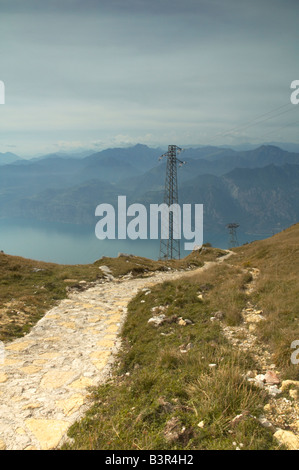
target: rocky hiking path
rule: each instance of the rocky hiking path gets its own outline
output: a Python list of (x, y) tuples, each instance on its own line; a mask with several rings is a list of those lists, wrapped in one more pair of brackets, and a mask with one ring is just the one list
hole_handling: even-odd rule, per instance
[[(228, 252), (216, 261), (206, 262), (203, 267), (188, 271), (157, 272), (141, 278), (132, 278), (125, 276), (119, 280), (112, 277), (109, 268), (102, 267), (106, 277), (106, 282), (101, 282), (82, 291), (72, 291), (69, 296), (54, 307), (34, 326), (29, 334), (6, 345), (4, 361), (0, 362), (0, 450), (46, 450), (55, 448), (63, 443), (69, 427), (83, 415), (90, 405), (88, 398), (90, 393), (89, 387), (103, 383), (109, 378), (115, 355), (120, 346), (119, 334), (126, 315), (128, 304), (141, 289), (147, 290), (155, 284), (192, 275), (197, 272), (203, 271), (225, 260), (234, 253)], [(260, 274), (257, 270), (252, 272), (253, 281), (247, 285), (248, 304), (242, 313), (244, 321), (240, 326), (228, 327), (221, 323), (225, 335), (234, 346), (243, 350), (251, 350), (259, 365), (259, 371), (248, 371), (248, 379), (269, 392), (272, 397), (264, 415), (260, 419), (262, 424), (272, 428), (278, 440), (290, 449), (299, 448), (299, 407), (293, 404), (294, 399), (298, 403), (292, 381), (280, 382), (279, 375), (271, 361), (271, 356), (262, 345), (258, 343), (255, 333), (256, 324), (260, 321), (266, 321), (262, 311), (250, 303), (250, 295), (255, 287), (255, 279)], [(290, 399), (280, 397), (281, 392), (290, 388)], [(235, 419), (244, 419), (242, 414)], [(219, 321), (212, 316), (211, 321)]]
[[(62, 443), (69, 428), (88, 408), (89, 387), (103, 383), (109, 376), (114, 356), (120, 345), (118, 335), (125, 318), (129, 301), (136, 295), (138, 291), (167, 280), (173, 280), (188, 274), (181, 271), (159, 272), (143, 278), (130, 278), (126, 276), (120, 280), (114, 279), (106, 268), (107, 282), (100, 283), (83, 291), (70, 293), (68, 297), (46, 313), (44, 317), (34, 326), (29, 334), (6, 345), (4, 362), (0, 366), (0, 449), (15, 450), (42, 450), (53, 449)], [(198, 270), (210, 268), (216, 262), (208, 262)], [(224, 261), (230, 253), (218, 260)], [(197, 270), (188, 272), (192, 275)]]

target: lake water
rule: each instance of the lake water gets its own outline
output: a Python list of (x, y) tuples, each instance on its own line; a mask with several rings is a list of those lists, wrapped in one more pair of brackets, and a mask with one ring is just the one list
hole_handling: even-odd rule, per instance
[[(0, 219), (0, 249), (8, 254), (38, 260), (63, 264), (83, 264), (92, 263), (103, 256), (116, 257), (121, 252), (158, 260), (159, 254), (159, 240), (98, 240), (95, 235), (95, 227), (56, 223), (11, 219)], [(228, 235), (224, 229), (223, 234), (204, 233), (204, 242), (210, 242), (214, 246), (225, 249), (228, 247)], [(240, 244), (269, 236), (264, 234), (245, 234), (238, 231), (238, 239)], [(181, 248), (181, 257), (189, 254)]]

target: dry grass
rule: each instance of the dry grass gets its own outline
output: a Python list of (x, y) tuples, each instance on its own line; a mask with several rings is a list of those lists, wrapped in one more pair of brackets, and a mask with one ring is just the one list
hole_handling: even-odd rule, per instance
[[(104, 277), (103, 272), (99, 268), (104, 265), (108, 266), (115, 278), (130, 273), (134, 276), (142, 276), (155, 271), (171, 269), (187, 269), (201, 266), (207, 260), (214, 259), (225, 253), (220, 250), (210, 248), (201, 253), (192, 253), (184, 259), (177, 261), (161, 262), (135, 256), (123, 256), (116, 258), (103, 258), (92, 264), (84, 265), (62, 265), (32, 260), (0, 253), (0, 340), (6, 342), (26, 334), (39, 319), (56, 303), (67, 296), (68, 289), (82, 289)], [(83, 286), (82, 281), (86, 283)]]
[[(209, 299), (198, 299), (198, 290), (204, 286), (191, 278), (183, 281), (167, 282), (152, 289), (149, 295), (140, 292), (130, 304), (128, 316), (122, 332), (123, 348), (119, 355), (119, 362), (111, 382), (94, 390), (93, 406), (84, 419), (74, 425), (69, 434), (75, 440), (72, 446), (66, 445), (63, 449), (124, 450), (234, 449), (234, 441), (242, 442), (244, 449), (271, 449), (275, 447), (271, 433), (263, 428), (252, 416), (260, 414), (266, 398), (259, 389), (253, 389), (244, 377), (244, 373), (254, 365), (252, 358), (235, 352), (222, 335), (219, 323), (210, 321)], [(169, 320), (157, 328), (148, 323), (152, 307), (160, 305), (168, 306), (165, 311)], [(183, 326), (171, 320), (180, 315), (191, 320), (191, 324)], [(244, 412), (244, 420), (235, 425), (233, 419)], [(171, 423), (176, 426), (171, 433)]]
[(197, 273), (190, 279), (197, 284), (204, 297), (208, 303), (211, 314), (219, 309), (223, 312), (227, 324), (232, 325), (237, 325), (241, 320), (241, 311), (246, 303), (245, 286), (248, 281), (248, 272), (237, 266), (232, 266), (227, 262), (206, 271)]
[[(94, 398), (94, 406), (85, 418), (72, 428), (71, 435), (75, 440), (72, 449), (222, 449), (234, 449), (233, 441), (242, 444), (245, 450), (268, 450), (277, 448), (270, 431), (263, 428), (255, 417), (261, 414), (267, 398), (260, 389), (250, 387), (244, 376), (248, 370), (254, 370), (257, 366), (251, 356), (244, 352), (237, 352), (224, 340), (219, 323), (210, 321), (211, 316), (220, 311), (224, 314), (223, 321), (235, 326), (241, 319), (241, 312), (248, 299), (245, 286), (253, 280), (249, 269), (254, 266), (261, 271), (250, 299), (264, 310), (268, 320), (260, 324), (257, 331), (260, 337), (274, 353), (275, 360), (289, 378), (298, 378), (298, 366), (290, 366), (291, 342), (299, 337), (297, 309), (298, 303), (298, 256), (299, 224), (272, 238), (235, 249), (236, 255), (208, 270), (189, 276), (188, 280), (169, 283), (158, 286), (147, 296), (138, 295), (130, 304), (128, 319), (122, 332), (123, 345), (115, 375), (111, 383), (97, 389)], [(191, 319), (193, 324), (184, 328), (170, 322), (157, 329), (149, 328), (147, 322), (151, 314), (151, 308), (158, 305), (167, 306), (167, 315), (171, 318), (178, 316)], [(170, 440), (166, 432), (172, 422), (185, 432)], [(183, 355), (181, 350), (191, 343), (192, 347)], [(240, 420), (234, 421), (235, 416), (241, 416)]]
[[(128, 316), (122, 332), (122, 345), (111, 381), (94, 390), (92, 407), (85, 417), (72, 427), (70, 434), (75, 444), (63, 448), (82, 449), (150, 449), (234, 449), (233, 442), (242, 443), (245, 450), (265, 450), (277, 448), (271, 432), (261, 426), (255, 416), (260, 416), (267, 398), (260, 389), (251, 387), (244, 377), (247, 371), (257, 368), (251, 356), (246, 353), (237, 353), (223, 336), (219, 322), (211, 322), (210, 317), (217, 312), (223, 312), (223, 320), (232, 326), (238, 324), (242, 308), (247, 304), (246, 284), (251, 282), (250, 268), (256, 267), (261, 271), (250, 299), (263, 310), (268, 321), (258, 324), (257, 333), (274, 355), (275, 359), (287, 378), (298, 378), (298, 367), (290, 364), (291, 342), (299, 338), (298, 312), (299, 298), (299, 224), (269, 239), (252, 243), (234, 250), (236, 254), (223, 263), (182, 280), (153, 287), (149, 295), (140, 292), (129, 306)], [(131, 272), (135, 275), (144, 275), (149, 271), (171, 268), (182, 269), (200, 266), (206, 261), (216, 258), (224, 252), (208, 249), (201, 253), (193, 253), (179, 262), (162, 263), (138, 258), (101, 259), (92, 265), (71, 267), (41, 264), (42, 271), (32, 271), (38, 265), (30, 260), (25, 262), (0, 257), (2, 303), (24, 300), (40, 314), (50, 303), (66, 295), (64, 278), (92, 281), (98, 277), (100, 264), (108, 265), (115, 276)], [(167, 306), (168, 321), (158, 328), (148, 324), (153, 306)], [(191, 324), (181, 326), (171, 319), (181, 317), (191, 319)], [(177, 431), (172, 439), (168, 431), (170, 422), (177, 424)], [(243, 418), (235, 423), (234, 418), (241, 414)], [(35, 286), (45, 286), (41, 290)]]
[(252, 299), (263, 311), (268, 321), (262, 323), (257, 331), (261, 340), (266, 343), (273, 353), (276, 363), (284, 372), (287, 378), (299, 378), (298, 366), (294, 366), (290, 363), (291, 351), (290, 346), (293, 340), (299, 340), (299, 324), (298, 320), (299, 302), (299, 223), (268, 239), (243, 246), (234, 251), (238, 254), (233, 260), (234, 264), (258, 268), (260, 272)]

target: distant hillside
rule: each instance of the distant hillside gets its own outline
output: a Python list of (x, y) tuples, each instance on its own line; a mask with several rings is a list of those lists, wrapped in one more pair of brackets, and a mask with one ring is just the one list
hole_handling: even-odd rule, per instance
[(22, 160), (22, 158), (17, 155), (10, 152), (5, 152), (7, 153), (0, 153), (0, 166), (10, 164), (14, 162)]
[[(63, 158), (54, 154), (42, 159), (31, 161), (22, 161), (2, 166), (0, 174), (0, 217), (24, 217), (42, 220), (83, 224), (95, 224), (94, 212), (97, 205), (103, 202), (116, 203), (118, 195), (126, 195), (129, 203), (138, 202), (146, 204), (163, 202), (166, 161), (158, 162), (162, 149), (152, 149), (143, 145), (137, 145), (131, 148), (109, 149), (81, 158)], [(298, 204), (299, 180), (299, 154), (291, 153), (274, 146), (262, 146), (254, 150), (240, 151), (209, 146), (185, 150), (183, 159), (188, 163), (178, 170), (180, 203), (204, 203), (205, 228), (209, 230), (223, 230), (223, 226), (230, 220), (238, 220), (244, 231), (259, 232), (272, 232), (273, 228), (283, 228), (299, 220)]]
[(138, 173), (144, 172), (157, 165), (159, 156), (164, 152), (163, 150), (150, 148), (145, 145), (138, 144), (133, 147), (125, 148), (117, 148), (107, 149), (97, 153), (95, 153), (85, 158), (85, 161), (88, 165), (92, 163), (106, 161), (104, 162), (109, 162), (110, 159), (112, 163), (116, 160), (120, 162), (127, 163), (130, 167), (135, 169)]

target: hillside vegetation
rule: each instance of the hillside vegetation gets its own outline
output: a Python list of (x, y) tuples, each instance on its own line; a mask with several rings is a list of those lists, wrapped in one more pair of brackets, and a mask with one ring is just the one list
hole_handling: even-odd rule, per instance
[(84, 290), (96, 282), (105, 281), (105, 275), (100, 268), (105, 265), (110, 268), (115, 278), (120, 278), (129, 273), (133, 276), (140, 276), (160, 270), (177, 269), (189, 269), (200, 266), (206, 261), (211, 260), (225, 252), (215, 249), (207, 249), (202, 253), (192, 253), (183, 260), (164, 261), (155, 261), (140, 257), (130, 255), (113, 258), (104, 257), (92, 264), (84, 265), (63, 265), (32, 260), (0, 253), (0, 341), (9, 341), (17, 337), (23, 336), (44, 314), (44, 313), (61, 299), (65, 298), (70, 290)]
[[(264, 450), (285, 449), (288, 445), (274, 437), (275, 423), (264, 426), (262, 419), (266, 409), (273, 409), (273, 399), (264, 388), (249, 381), (248, 377), (264, 372), (261, 368), (262, 355), (269, 352), (272, 368), (279, 377), (280, 382), (286, 379), (299, 380), (299, 366), (291, 364), (291, 343), (299, 338), (298, 314), (299, 224), (273, 237), (237, 248), (234, 255), (225, 262), (202, 272), (196, 272), (190, 277), (158, 286), (146, 293), (142, 292), (130, 303), (127, 320), (122, 331), (123, 346), (110, 382), (94, 390), (90, 409), (85, 418), (73, 426), (69, 434), (72, 443), (63, 447), (69, 449), (228, 449)], [(249, 301), (263, 313), (264, 321), (254, 325), (254, 333), (260, 345), (258, 349), (244, 348), (253, 332), (242, 327), (244, 323), (242, 314)], [(286, 403), (298, 419), (298, 395), (294, 392), (291, 399), (286, 392), (277, 401), (277, 407)], [(167, 320), (157, 328), (148, 322), (155, 312), (166, 313)], [(284, 431), (294, 430), (283, 411), (279, 411), (278, 422)], [(228, 330), (244, 335), (238, 338), (239, 348), (232, 344), (223, 332)], [(185, 319), (186, 323), (174, 321), (179, 317)], [(252, 272), (260, 272), (256, 279)], [(252, 283), (252, 291), (247, 289)]]
[(285, 377), (299, 379), (299, 367), (290, 365), (290, 344), (295, 340), (299, 340), (299, 322), (298, 317), (299, 295), (299, 223), (268, 239), (242, 246), (235, 250), (237, 256), (233, 258), (232, 263), (249, 268), (254, 267), (259, 268), (260, 274), (256, 281), (256, 287), (252, 295), (252, 301), (262, 309), (267, 320), (260, 325), (258, 332), (261, 341), (269, 345), (274, 355), (275, 363), (283, 369)]
[[(139, 276), (158, 269), (181, 269), (196, 268), (179, 280), (158, 285), (139, 293), (129, 304), (127, 317), (121, 333), (122, 346), (116, 358), (110, 381), (91, 390), (90, 408), (86, 415), (71, 427), (68, 441), (62, 449), (158, 450), (219, 449), (270, 450), (289, 448), (275, 437), (275, 426), (293, 434), (295, 439), (299, 432), (282, 407), (286, 403), (299, 424), (298, 409), (298, 390), (282, 390), (277, 398), (270, 395), (268, 389), (248, 379), (264, 372), (271, 364), (271, 370), (282, 384), (287, 380), (299, 381), (299, 366), (291, 363), (291, 343), (299, 338), (298, 310), (299, 292), (298, 280), (299, 268), (299, 223), (268, 239), (251, 243), (234, 249), (234, 254), (221, 263), (216, 263), (205, 270), (195, 269), (208, 261), (221, 259), (223, 251), (212, 248), (193, 253), (183, 260), (169, 263), (156, 262), (136, 257), (107, 258), (85, 266), (59, 266), (0, 255), (1, 281), (1, 307), (8, 308), (10, 302), (24, 302), (22, 316), (6, 311), (6, 317), (14, 320), (1, 327), (2, 339), (11, 339), (14, 334), (22, 335), (50, 305), (67, 294), (67, 288), (84, 288), (104, 276), (99, 268), (102, 264), (109, 266), (115, 277), (130, 273)], [(262, 320), (249, 327), (244, 320), (244, 314), (249, 304), (261, 314)], [(274, 421), (267, 426), (262, 419), (267, 409)], [(149, 320), (163, 312), (165, 319), (158, 325)], [(17, 329), (18, 319), (27, 315), (28, 320)], [(274, 414), (275, 403), (281, 412)], [(36, 313), (31, 320), (29, 311)], [(253, 337), (257, 342), (250, 343)]]

